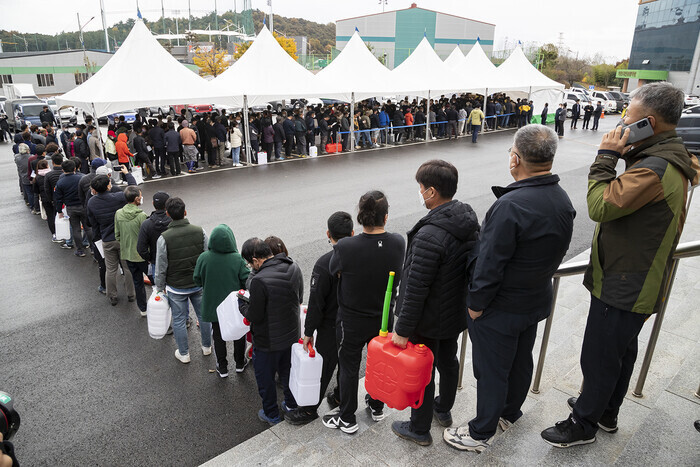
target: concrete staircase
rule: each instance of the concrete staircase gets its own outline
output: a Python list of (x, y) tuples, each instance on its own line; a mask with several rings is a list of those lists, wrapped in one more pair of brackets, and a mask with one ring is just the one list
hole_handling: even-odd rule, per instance
[[(442, 428), (435, 421), (432, 429), (433, 445), (427, 448), (399, 439), (392, 433), (390, 425), (394, 420), (408, 420), (409, 413), (386, 409), (388, 417), (375, 424), (366, 410), (358, 410), (359, 431), (352, 435), (325, 428), (319, 419), (303, 427), (295, 427), (284, 422), (233, 448), (208, 462), (205, 466), (254, 465), (317, 465), (330, 466), (377, 465), (404, 466), (485, 464), (490, 465), (649, 465), (700, 466), (700, 435), (693, 426), (694, 421), (700, 419), (700, 399), (694, 395), (700, 383), (700, 256), (681, 261), (642, 397), (638, 399), (630, 394), (637, 380), (654, 319), (645, 324), (640, 337), (639, 354), (627, 398), (620, 411), (617, 434), (598, 432), (596, 444), (559, 450), (545, 443), (540, 436), (541, 430), (568, 416), (567, 398), (577, 395), (582, 380), (579, 359), (589, 304), (589, 294), (581, 284), (581, 276), (562, 278), (548, 351), (539, 394), (530, 393), (523, 408), (524, 416), (505, 434), (499, 430), (489, 449), (480, 454), (466, 453), (454, 450), (442, 442)], [(452, 411), (455, 426), (467, 423), (475, 415), (476, 391), (471, 365), (471, 343), (466, 352), (464, 388), (458, 392), (456, 403)], [(690, 211), (681, 242), (700, 240), (700, 203)], [(535, 362), (544, 325), (540, 324), (540, 330), (534, 353)], [(358, 399), (362, 408), (365, 391), (361, 381)], [(324, 401), (319, 410), (320, 416), (329, 410)], [(240, 410), (258, 410), (258, 407), (241, 407)], [(571, 261), (586, 259), (585, 253)]]

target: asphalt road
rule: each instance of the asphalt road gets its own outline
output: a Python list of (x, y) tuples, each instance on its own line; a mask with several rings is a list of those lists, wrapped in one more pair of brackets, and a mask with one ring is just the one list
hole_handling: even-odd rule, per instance
[[(0, 314), (0, 389), (13, 395), (23, 421), (15, 442), (18, 457), (23, 465), (197, 465), (268, 428), (256, 418), (260, 405), (252, 368), (223, 380), (209, 370), (215, 367), (214, 357), (202, 357), (198, 332), (190, 332), (192, 363), (184, 366), (174, 358), (175, 342), (168, 336), (162, 340), (151, 339), (135, 305), (126, 302), (123, 291), (119, 306), (113, 308), (98, 290), (97, 268), (90, 257), (80, 258), (52, 243), (45, 222), (29, 213), (20, 196), (10, 144), (0, 144), (0, 205), (3, 278)], [(149, 182), (142, 186), (148, 213), (152, 194), (162, 189), (185, 200), (189, 220), (209, 231), (222, 222), (232, 227), (239, 244), (251, 236), (276, 235), (283, 239), (308, 280), (315, 259), (331, 248), (325, 237), (325, 219), (336, 210), (345, 210), (355, 215), (358, 197), (369, 189), (382, 189), (389, 198), (390, 208), (387, 230), (404, 233), (425, 213), (418, 201), (414, 174), (420, 163), (437, 157), (450, 161), (460, 170), (460, 183), (457, 198), (472, 205), (481, 220), (494, 199), (490, 186), (510, 184), (507, 150), (511, 146), (513, 131), (483, 135), (475, 146), (467, 138), (312, 159), (289, 161), (266, 166), (208, 172)], [(574, 236), (567, 258), (588, 249), (594, 225), (588, 218), (585, 207), (586, 175), (603, 132), (569, 131), (567, 121), (567, 136), (561, 140), (554, 168), (577, 210)], [(601, 130), (614, 126), (615, 118), (602, 120)]]

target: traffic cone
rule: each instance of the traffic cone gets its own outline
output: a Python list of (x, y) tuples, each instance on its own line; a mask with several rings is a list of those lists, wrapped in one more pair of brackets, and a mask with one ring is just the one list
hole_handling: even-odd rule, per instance
[(605, 114), (604, 109), (601, 113), (601, 119), (605, 118)]

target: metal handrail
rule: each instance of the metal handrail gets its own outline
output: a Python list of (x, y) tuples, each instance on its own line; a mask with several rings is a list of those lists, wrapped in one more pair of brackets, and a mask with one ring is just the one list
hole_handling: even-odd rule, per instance
[[(700, 256), (700, 241), (693, 241), (678, 245), (672, 258), (671, 271), (664, 286), (664, 290), (661, 310), (657, 313), (636, 387), (632, 393), (636, 397), (643, 397), (642, 391), (658, 338), (680, 259)], [(540, 385), (555, 308), (560, 281), (562, 277), (572, 276), (584, 273), (588, 265), (588, 261), (578, 261), (580, 262), (562, 264), (555, 273), (552, 280), (553, 288), (553, 295), (550, 313), (546, 321), (537, 366), (531, 391), (537, 395), (540, 391)], [(462, 390), (463, 375), (466, 352), (467, 331), (465, 330), (462, 337), (460, 357), (460, 366), (458, 388)], [(695, 395), (700, 397), (700, 387)]]

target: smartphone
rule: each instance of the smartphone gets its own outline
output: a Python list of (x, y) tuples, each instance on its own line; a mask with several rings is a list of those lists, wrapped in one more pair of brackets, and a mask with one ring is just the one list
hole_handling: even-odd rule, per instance
[(640, 120), (629, 125), (622, 125), (622, 129), (621, 138), (624, 133), (625, 129), (630, 128), (630, 133), (626, 144), (632, 144), (641, 141), (654, 135), (654, 131), (648, 118), (645, 118)]

